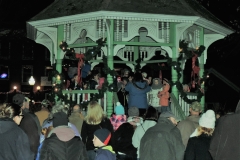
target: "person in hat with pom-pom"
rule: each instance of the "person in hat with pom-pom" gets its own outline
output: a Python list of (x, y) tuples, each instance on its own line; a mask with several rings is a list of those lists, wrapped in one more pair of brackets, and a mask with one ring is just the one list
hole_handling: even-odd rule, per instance
[(215, 117), (215, 112), (212, 110), (207, 110), (201, 117), (199, 120), (199, 126), (190, 137), (191, 137), (188, 142), (187, 147), (185, 153), (184, 160), (212, 160), (212, 158), (209, 151), (208, 152), (210, 144), (213, 132), (214, 131), (216, 118)]
[(116, 155), (111, 146), (109, 145), (108, 144), (111, 138), (111, 132), (109, 130), (105, 129), (99, 129), (95, 131), (94, 134), (93, 142), (94, 146), (98, 148), (96, 151), (96, 155), (95, 160), (116, 160)]
[(119, 127), (121, 124), (126, 122), (127, 118), (125, 114), (124, 108), (119, 101), (118, 103), (117, 101), (115, 109), (115, 115), (114, 113), (110, 119), (111, 123), (113, 126), (114, 131), (116, 131)]

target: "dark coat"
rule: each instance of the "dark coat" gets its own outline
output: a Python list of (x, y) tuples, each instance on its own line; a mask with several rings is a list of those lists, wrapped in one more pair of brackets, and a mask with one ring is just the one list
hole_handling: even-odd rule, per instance
[(151, 89), (151, 87), (145, 82), (136, 82), (134, 83), (130, 82), (126, 85), (125, 90), (129, 92), (128, 107), (132, 107), (134, 106), (139, 108), (140, 109), (146, 109), (148, 107), (147, 96), (147, 91), (148, 93)]
[(78, 84), (75, 84), (75, 81), (71, 81), (69, 86), (68, 89), (76, 90), (80, 90), (81, 88), (82, 87)]
[(240, 124), (240, 108), (238, 107), (237, 106), (236, 112), (233, 114), (226, 115), (221, 117), (217, 126), (214, 131), (212, 139), (209, 150), (214, 160), (239, 160), (240, 158), (240, 137), (239, 139), (240, 132), (240, 128), (239, 130)]
[(123, 105), (125, 112), (126, 115), (128, 110), (128, 106), (127, 97), (129, 93), (124, 89), (122, 88), (120, 89), (119, 90), (117, 93), (118, 98), (120, 103)]
[[(40, 136), (39, 129), (38, 125), (39, 123), (40, 124), (38, 119), (36, 115), (35, 115), (31, 113), (25, 111), (27, 110), (23, 110), (24, 117), (23, 118), (19, 126), (27, 135), (30, 143), (30, 147), (33, 153), (37, 154), (39, 144)], [(38, 120), (38, 124), (37, 123)]]
[[(93, 144), (94, 133), (97, 129), (104, 128), (108, 129), (112, 134), (113, 132), (113, 127), (109, 119), (108, 118), (104, 118), (101, 122), (102, 123), (94, 125), (88, 124), (87, 124), (85, 120), (83, 123), (81, 133), (83, 143), (86, 145), (86, 149), (89, 150), (94, 150), (95, 148)], [(110, 141), (110, 146), (111, 144), (111, 139)]]
[(209, 136), (205, 134), (203, 134), (197, 137), (193, 137), (189, 139), (185, 153), (185, 155), (184, 160), (212, 160), (212, 158), (209, 151), (208, 152), (209, 148), (211, 139), (212, 136)]
[(42, 146), (40, 153), (40, 160), (88, 160), (86, 149), (80, 138), (80, 137), (75, 136), (74, 131), (70, 128), (67, 126), (61, 126), (54, 128), (49, 134), (48, 138), (45, 139)]
[(121, 124), (119, 128), (114, 132), (112, 139), (112, 144), (114, 151), (119, 152), (125, 153), (125, 154), (133, 157), (137, 157), (137, 150), (132, 144), (132, 139), (135, 129), (134, 131), (133, 124), (132, 126), (129, 122)]
[(98, 81), (97, 83), (96, 81), (92, 79), (92, 80), (89, 81), (90, 86), (89, 87), (90, 90), (96, 90), (96, 85), (98, 85)]
[(141, 140), (140, 147), (140, 159), (143, 160), (157, 160), (161, 158), (161, 159), (166, 160), (183, 160), (184, 156), (185, 147), (182, 142), (181, 135), (179, 129), (175, 126), (173, 124), (169, 119), (165, 118), (159, 118), (158, 123), (154, 126), (148, 129), (145, 133)]
[(30, 146), (29, 141), (27, 136), (22, 129), (18, 127), (16, 123), (11, 119), (7, 118), (0, 118), (0, 159), (3, 160), (32, 160), (34, 159), (34, 155), (32, 151), (30, 150)]
[(112, 147), (110, 146), (106, 146), (102, 147), (96, 150), (96, 156), (94, 160), (116, 160), (116, 155), (112, 149)]

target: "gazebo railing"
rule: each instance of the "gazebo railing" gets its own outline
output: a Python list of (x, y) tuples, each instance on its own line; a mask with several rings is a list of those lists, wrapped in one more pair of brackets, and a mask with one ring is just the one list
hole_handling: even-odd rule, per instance
[[(179, 94), (179, 104), (184, 112), (185, 116), (188, 116), (189, 114), (189, 105), (191, 104), (186, 103), (181, 97)], [(197, 99), (197, 93), (193, 93), (189, 92), (187, 94), (188, 99)]]
[[(90, 101), (90, 97), (92, 93), (93, 94), (98, 93), (98, 90), (70, 90), (72, 91), (68, 90), (63, 90), (63, 95), (67, 95), (68, 99), (74, 101), (76, 101), (76, 104), (81, 104), (81, 100), (84, 101)], [(98, 99), (98, 103), (103, 106), (104, 113), (106, 113), (107, 109), (106, 105), (107, 99), (106, 93), (105, 91), (103, 99)], [(103, 104), (102, 102), (103, 100)]]
[(186, 116), (182, 108), (179, 104), (178, 100), (177, 99), (173, 93), (171, 93), (171, 109), (174, 115), (175, 115), (179, 118), (181, 119), (179, 120), (184, 120)]

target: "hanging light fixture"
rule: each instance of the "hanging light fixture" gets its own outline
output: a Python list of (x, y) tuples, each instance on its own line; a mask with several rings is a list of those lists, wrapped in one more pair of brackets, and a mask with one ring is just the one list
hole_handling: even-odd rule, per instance
[(33, 76), (31, 76), (28, 82), (29, 82), (29, 83), (32, 87), (35, 83), (35, 78), (34, 80)]

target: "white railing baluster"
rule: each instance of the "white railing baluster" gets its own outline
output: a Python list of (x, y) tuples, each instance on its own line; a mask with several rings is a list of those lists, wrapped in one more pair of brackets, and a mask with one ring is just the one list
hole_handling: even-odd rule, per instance
[(81, 93), (77, 94), (77, 104), (80, 104), (80, 99), (83, 94), (79, 94)]
[(98, 20), (99, 25), (98, 26), (98, 32), (99, 30), (98, 35), (99, 39), (101, 36), (101, 19)]
[(161, 31), (162, 35), (161, 33), (161, 39), (164, 39), (164, 22), (161, 22)]
[[(122, 39), (124, 38), (124, 20), (122, 20)], [(122, 40), (122, 41), (123, 41), (124, 40)]]
[(117, 19), (116, 22), (117, 22), (116, 27), (116, 41), (119, 41), (119, 19)]

